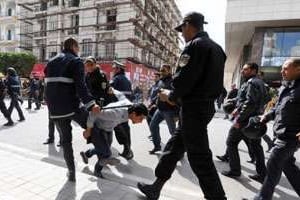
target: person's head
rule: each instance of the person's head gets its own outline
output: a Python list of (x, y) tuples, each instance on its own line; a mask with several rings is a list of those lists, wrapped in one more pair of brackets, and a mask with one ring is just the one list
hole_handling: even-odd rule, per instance
[(168, 77), (167, 76), (171, 75), (171, 66), (167, 64), (163, 64), (160, 68), (160, 74), (162, 78), (164, 77)]
[(157, 82), (160, 78), (160, 73), (156, 72), (155, 74), (154, 72), (154, 81)]
[(251, 76), (256, 76), (258, 72), (259, 68), (259, 66), (255, 63), (246, 63), (242, 68), (241, 72), (243, 77), (247, 79), (248, 78), (253, 77)]
[(133, 124), (140, 123), (146, 118), (148, 114), (148, 110), (146, 106), (142, 103), (137, 103), (135, 104), (134, 104), (130, 107), (128, 108), (129, 118), (129, 120), (130, 118)]
[(300, 78), (300, 59), (296, 59), (293, 58), (286, 60), (282, 66), (281, 72), (282, 76), (283, 79), (287, 81), (291, 81), (296, 80)]
[(16, 71), (13, 67), (9, 67), (8, 69), (7, 67), (6, 74), (8, 76), (17, 76), (17, 72)]
[(185, 41), (187, 42), (194, 38), (197, 33), (201, 31), (203, 31), (203, 24), (207, 24), (208, 23), (204, 20), (204, 16), (200, 13), (194, 12), (190, 12), (192, 13), (188, 13), (183, 19), (182, 23), (176, 27), (175, 28), (176, 31), (181, 32), (182, 32), (182, 35)]
[(88, 56), (84, 62), (86, 72), (90, 73), (92, 72), (97, 68), (96, 63), (96, 59), (94, 57), (90, 56), (89, 57)]
[(113, 61), (113, 66), (112, 66), (114, 70), (114, 74), (119, 73), (124, 73), (125, 71), (125, 65), (122, 63), (117, 61)]
[(78, 55), (79, 51), (79, 46), (78, 42), (74, 39), (73, 38), (69, 38), (65, 40), (63, 46), (64, 44), (64, 50), (67, 51), (74, 53), (76, 55)]

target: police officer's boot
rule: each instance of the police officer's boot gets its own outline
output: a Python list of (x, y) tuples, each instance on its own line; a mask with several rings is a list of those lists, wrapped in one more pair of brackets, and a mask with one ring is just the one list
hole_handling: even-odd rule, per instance
[(9, 115), (5, 118), (7, 118), (8, 122), (3, 125), (5, 126), (13, 126), (14, 124), (14, 123)]
[(153, 184), (150, 184), (150, 185), (138, 182), (137, 186), (140, 191), (150, 200), (158, 200), (160, 195), (161, 190), (166, 181), (167, 180), (165, 180), (158, 178), (157, 178)]
[(74, 182), (76, 181), (75, 174), (75, 169), (74, 158), (72, 144), (70, 143), (63, 143), (63, 148), (64, 158), (66, 162), (67, 167), (69, 171), (68, 176), (68, 180), (72, 182)]

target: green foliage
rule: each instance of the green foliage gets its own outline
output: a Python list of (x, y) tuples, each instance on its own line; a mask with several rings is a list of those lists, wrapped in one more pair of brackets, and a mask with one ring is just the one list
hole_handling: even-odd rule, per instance
[(36, 63), (36, 58), (33, 54), (29, 53), (0, 53), (0, 72), (4, 72), (6, 68), (10, 67), (14, 67), (20, 76), (28, 76), (30, 73), (34, 64)]

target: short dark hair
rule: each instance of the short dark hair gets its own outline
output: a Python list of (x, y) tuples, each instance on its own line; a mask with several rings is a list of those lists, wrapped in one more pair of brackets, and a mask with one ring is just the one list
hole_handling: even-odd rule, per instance
[(256, 71), (256, 75), (258, 73), (259, 69), (259, 68), (258, 64), (254, 63), (249, 62), (251, 63), (246, 63), (247, 66), (249, 66), (249, 68)]
[(169, 71), (171, 70), (171, 66), (168, 64), (162, 64), (161, 68), (162, 67), (167, 68), (168, 72)]
[(146, 106), (142, 103), (137, 103), (133, 104), (130, 108), (129, 106), (128, 111), (129, 114), (133, 112), (135, 112), (138, 116), (142, 115), (147, 116), (148, 114), (148, 110)]
[(64, 43), (64, 50), (71, 51), (72, 51), (72, 49), (74, 46), (77, 47), (79, 46), (78, 42), (73, 38), (69, 38), (65, 40)]

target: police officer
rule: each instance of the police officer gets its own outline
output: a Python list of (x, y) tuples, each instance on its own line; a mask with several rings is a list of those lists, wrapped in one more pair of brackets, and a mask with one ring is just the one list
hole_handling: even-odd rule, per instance
[(284, 81), (281, 86), (278, 101), (273, 109), (272, 109), (262, 117), (261, 121), (265, 123), (273, 119), (274, 121), (273, 130), (276, 138), (275, 145), (272, 150), (270, 157), (267, 163), (267, 173), (262, 186), (259, 192), (255, 198), (255, 200), (271, 200), (276, 186), (280, 180), (282, 171), (300, 198), (300, 169), (295, 163), (296, 160), (293, 154), (300, 148), (300, 122), (299, 124), (300, 114), (300, 59), (289, 59), (283, 64), (281, 72)]
[(259, 68), (256, 63), (248, 63), (243, 66), (241, 73), (245, 81), (242, 85), (237, 98), (237, 106), (233, 113), (234, 118), (235, 116), (234, 122), (232, 126), (229, 131), (229, 134), (227, 138), (227, 150), (229, 158), (230, 171), (223, 171), (222, 174), (226, 176), (232, 178), (241, 176), (241, 168), (240, 159), (238, 151), (238, 145), (241, 140), (249, 141), (250, 145), (250, 148), (253, 152), (256, 162), (255, 161), (257, 174), (248, 176), (257, 181), (262, 182), (264, 178), (266, 173), (266, 169), (264, 159), (264, 154), (263, 149), (261, 145), (261, 139), (249, 139), (244, 136), (242, 132), (243, 127), (244, 127), (248, 124), (249, 118), (263, 113), (265, 103), (264, 98), (267, 92), (266, 88), (263, 81), (257, 77), (257, 75)]
[(11, 114), (14, 108), (16, 108), (19, 116), (19, 121), (24, 121), (25, 119), (24, 115), (20, 106), (18, 100), (20, 96), (20, 88), (21, 88), (19, 76), (18, 76), (16, 71), (14, 68), (10, 67), (7, 70), (7, 74), (6, 83), (8, 91), (8, 95), (10, 96), (11, 100), (10, 105), (8, 109), (9, 114), (11, 117)]
[(50, 60), (46, 67), (45, 72), (46, 76), (45, 81), (46, 86), (45, 91), (47, 104), (50, 114), (50, 118), (53, 119), (56, 126), (60, 134), (61, 142), (63, 149), (64, 156), (68, 170), (68, 180), (74, 182), (76, 181), (75, 176), (75, 168), (72, 144), (72, 132), (71, 121), (73, 120), (77, 122), (81, 127), (86, 128), (87, 112), (80, 108), (80, 102), (83, 102), (85, 108), (92, 111), (94, 113), (100, 113), (100, 108), (95, 103), (86, 86), (84, 76), (84, 65), (80, 58), (77, 55), (79, 51), (79, 46), (77, 40), (70, 38), (64, 41), (64, 50), (59, 54)]
[(41, 85), (40, 85), (41, 83), (39, 79), (40, 78), (34, 75), (31, 75), (31, 77), (29, 85), (29, 90), (28, 107), (25, 109), (31, 109), (32, 107), (32, 102), (35, 102), (36, 107), (35, 110), (39, 110), (41, 106), (40, 100), (39, 97), (40, 89)]
[(214, 102), (223, 90), (223, 83), (224, 65), (226, 57), (221, 47), (209, 38), (208, 34), (203, 31), (204, 17), (201, 13), (193, 12), (186, 15), (183, 20), (183, 23), (176, 27), (177, 31), (181, 32), (186, 42), (186, 45), (179, 59), (173, 82), (174, 89), (172, 91), (164, 90), (160, 93), (161, 100), (169, 100), (175, 102), (179, 101), (181, 104), (180, 126), (175, 133), (167, 143), (162, 156), (155, 170), (155, 174), (157, 178), (154, 183), (150, 185), (138, 183), (138, 187), (149, 199), (158, 200), (161, 190), (166, 181), (170, 178), (176, 166), (176, 164), (183, 156), (186, 150), (188, 159), (192, 169), (199, 181), (200, 186), (206, 199), (217, 200), (226, 199), (225, 193), (213, 162), (207, 134), (207, 126), (215, 114)]
[(0, 79), (0, 110), (4, 116), (8, 121), (8, 122), (3, 125), (6, 126), (12, 126), (14, 123), (11, 118), (10, 114), (9, 114), (5, 104), (4, 100), (6, 93), (6, 87), (3, 81), (2, 80), (1, 76)]
[[(126, 77), (125, 72), (125, 65), (117, 61), (114, 61), (113, 64), (114, 71), (114, 75), (111, 81), (110, 80), (110, 85), (115, 89), (121, 92), (131, 101), (133, 100), (132, 89), (131, 83), (129, 79)], [(133, 153), (131, 149), (131, 148), (130, 128), (128, 122), (124, 122), (116, 127), (114, 129), (118, 143), (124, 146), (123, 152), (119, 154), (121, 156), (129, 160), (133, 158)]]

